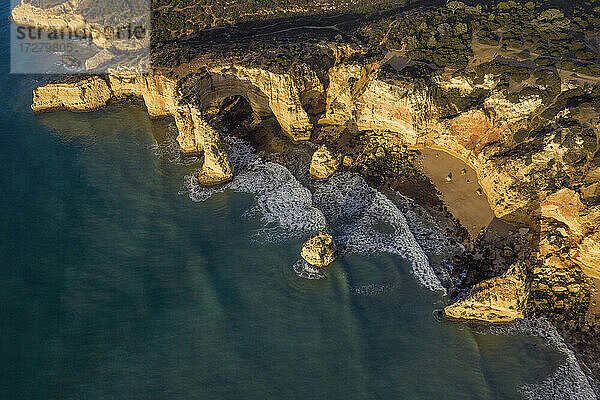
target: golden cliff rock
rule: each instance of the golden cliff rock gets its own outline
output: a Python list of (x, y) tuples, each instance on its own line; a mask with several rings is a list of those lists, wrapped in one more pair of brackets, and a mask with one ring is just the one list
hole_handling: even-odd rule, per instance
[(302, 247), (301, 251), (301, 255), (304, 260), (313, 266), (320, 268), (326, 267), (334, 261), (337, 257), (337, 250), (334, 242), (332, 236), (325, 232), (320, 232), (306, 241)]
[(338, 153), (329, 149), (323, 145), (313, 153), (309, 170), (310, 176), (317, 179), (326, 179), (331, 177), (338, 169), (341, 163), (341, 155)]
[(494, 324), (511, 322), (518, 318), (522, 318), (528, 292), (526, 286), (526, 267), (521, 263), (517, 263), (512, 266), (502, 276), (493, 278), (475, 285), (471, 290), (468, 295), (451, 305), (447, 306), (444, 310), (446, 317), (450, 319), (465, 320)]

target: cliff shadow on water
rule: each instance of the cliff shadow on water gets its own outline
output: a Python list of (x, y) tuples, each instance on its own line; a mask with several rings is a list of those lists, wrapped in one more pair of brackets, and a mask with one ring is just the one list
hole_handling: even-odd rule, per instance
[[(36, 386), (38, 392), (95, 396), (118, 395), (125, 386), (142, 393), (163, 393), (167, 397), (235, 398), (240, 391), (258, 399), (271, 392), (277, 397), (300, 398), (317, 394), (334, 398), (418, 398), (422, 395), (453, 398), (475, 392), (479, 398), (493, 398), (492, 392), (504, 392), (504, 398), (518, 398), (518, 387), (544, 376), (555, 363), (532, 352), (524, 362), (537, 372), (525, 376), (485, 379), (500, 372), (493, 345), (477, 345), (469, 331), (452, 324), (440, 323), (431, 316), (433, 305), (446, 301), (419, 285), (435, 287), (423, 249), (434, 247), (419, 233), (418, 216), (410, 216), (410, 204), (405, 214), (358, 176), (338, 172), (330, 181), (314, 182), (306, 177), (312, 149), (292, 144), (283, 134), (256, 129), (254, 140), (266, 138), (267, 147), (298, 156), (286, 164), (280, 154), (257, 152), (245, 141), (226, 133), (223, 138), (236, 172), (234, 180), (221, 188), (202, 189), (194, 178), (201, 159), (179, 157), (179, 147), (174, 147), (177, 131), (171, 118), (151, 121), (140, 103), (116, 105), (91, 114), (55, 113), (36, 117), (55, 143), (45, 150), (73, 154), (76, 161), (68, 164), (82, 180), (69, 188), (83, 194), (65, 196), (66, 208), (78, 207), (77, 232), (87, 232), (71, 251), (86, 256), (69, 258), (63, 297), (67, 303), (56, 338), (74, 355), (96, 351), (104, 361), (94, 368), (86, 358), (66, 356), (68, 363), (76, 363), (78, 372), (60, 390), (54, 386), (62, 378), (39, 379), (39, 374), (17, 379), (3, 390), (21, 394), (23, 378), (48, 383)], [(328, 225), (342, 249), (341, 259), (330, 266), (326, 278), (310, 282), (292, 272), (302, 242), (309, 234)], [(528, 339), (514, 347), (503, 337), (503, 352), (543, 345)], [(40, 366), (52, 362), (57, 355), (43, 346), (37, 350)], [(167, 389), (144, 385), (160, 376)], [(479, 365), (480, 353), (486, 353), (490, 363), (483, 370)], [(328, 365), (318, 376), (308, 375), (318, 365)], [(85, 328), (86, 335), (76, 341), (71, 333)], [(25, 345), (32, 336), (25, 333), (20, 339)], [(122, 372), (116, 377), (106, 376), (109, 370)], [(10, 340), (17, 340), (16, 331), (9, 331)], [(417, 380), (408, 379), (420, 370)], [(90, 328), (102, 324), (98, 331)]]

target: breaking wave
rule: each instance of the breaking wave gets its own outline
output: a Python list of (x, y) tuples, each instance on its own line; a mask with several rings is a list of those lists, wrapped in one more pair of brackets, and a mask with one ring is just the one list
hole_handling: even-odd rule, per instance
[(396, 193), (396, 199), (395, 203), (406, 219), (410, 229), (418, 243), (426, 254), (434, 256), (448, 256), (456, 252), (456, 245), (452, 244), (449, 237), (444, 230), (429, 213), (426, 209), (416, 203), (411, 199), (399, 193)]
[[(179, 193), (188, 195), (194, 201), (203, 202), (217, 193), (229, 190), (236, 192), (251, 193), (256, 196), (255, 205), (244, 213), (244, 217), (261, 219), (263, 225), (256, 233), (256, 239), (261, 241), (276, 242), (302, 238), (328, 227), (336, 239), (336, 243), (342, 252), (370, 255), (378, 253), (388, 253), (398, 255), (412, 262), (412, 272), (423, 286), (431, 290), (445, 291), (429, 262), (423, 249), (413, 234), (404, 215), (392, 201), (368, 185), (361, 177), (347, 173), (335, 175), (327, 181), (316, 182), (313, 194), (283, 165), (261, 159), (247, 142), (230, 136), (222, 139), (229, 148), (228, 153), (236, 174), (232, 182), (217, 188), (205, 188), (199, 185), (195, 177), (197, 172), (184, 178), (184, 189)], [(422, 243), (429, 243), (428, 248), (437, 253), (441, 234), (432, 227), (427, 228), (429, 220), (419, 223), (420, 212), (413, 212), (410, 217), (415, 225), (413, 229), (421, 234)], [(320, 279), (323, 272), (310, 270), (299, 261), (293, 267), (298, 275), (312, 279)], [(371, 287), (357, 289), (357, 293), (381, 293), (382, 289)], [(405, 208), (411, 208), (408, 202)]]
[(232, 182), (217, 188), (205, 188), (199, 185), (195, 178), (197, 172), (184, 178), (184, 189), (181, 193), (187, 193), (193, 201), (200, 202), (207, 200), (216, 193), (223, 192), (227, 190), (244, 193), (253, 193), (256, 197), (255, 206), (245, 212), (244, 217), (259, 217), (263, 223), (263, 227), (257, 231), (257, 239), (272, 242), (279, 242), (308, 235), (317, 231), (323, 230), (326, 226), (325, 218), (320, 210), (312, 206), (312, 197), (310, 191), (299, 183), (287, 168), (277, 163), (263, 161), (254, 152), (251, 146), (243, 140), (227, 136), (224, 141), (230, 145), (229, 154), (236, 176)]
[(372, 255), (380, 252), (385, 253), (396, 254), (412, 262), (412, 271), (420, 283), (428, 289), (445, 291), (429, 262), (425, 253), (410, 230), (406, 219), (400, 210), (385, 196), (368, 185), (361, 177), (347, 173), (335, 175), (327, 181), (317, 183), (315, 192), (313, 196), (313, 204), (322, 210), (329, 225), (330, 229), (342, 251), (364, 255)]
[(317, 280), (322, 279), (327, 277), (327, 273), (325, 269), (319, 269), (310, 265), (304, 259), (300, 259), (293, 265), (293, 269), (297, 276), (307, 279), (312, 280)]
[(530, 319), (526, 320), (519, 320), (510, 325), (492, 328), (492, 333), (500, 334), (538, 336), (544, 339), (548, 345), (554, 348), (565, 356), (565, 363), (558, 368), (542, 382), (524, 385), (519, 389), (523, 399), (528, 400), (544, 400), (548, 399), (559, 400), (593, 400), (597, 399), (593, 384), (593, 380), (584, 373), (581, 366), (574, 353), (567, 345), (556, 329), (549, 321), (542, 319)]

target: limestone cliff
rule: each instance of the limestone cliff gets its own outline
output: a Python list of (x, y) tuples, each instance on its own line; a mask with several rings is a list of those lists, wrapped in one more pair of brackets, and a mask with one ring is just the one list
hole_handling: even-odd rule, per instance
[(170, 116), (174, 117), (179, 133), (177, 140), (183, 153), (187, 155), (203, 155), (203, 166), (197, 180), (203, 185), (212, 186), (224, 183), (231, 180), (233, 176), (233, 169), (221, 144), (218, 132), (203, 119), (202, 112), (195, 105), (186, 103), (179, 94), (176, 81), (160, 75), (119, 74), (105, 77), (97, 76), (78, 78), (70, 78), (62, 82), (46, 84), (34, 90), (32, 109), (38, 112), (66, 109), (66, 110), (82, 112), (91, 111), (105, 106), (111, 102), (129, 97), (138, 97), (143, 99), (149, 114), (153, 117)]
[(78, 1), (74, 0), (59, 2), (54, 6), (41, 8), (24, 1), (11, 10), (11, 19), (16, 23), (20, 25), (47, 30), (59, 30), (63, 29), (73, 31), (82, 31), (92, 35), (95, 44), (100, 47), (104, 47), (105, 42), (105, 38), (99, 27), (94, 27), (87, 22), (84, 16), (77, 12), (77, 7)]
[[(121, 3), (99, 2), (96, 7), (92, 4), (79, 0), (63, 0), (53, 1), (42, 7), (38, 1), (22, 0), (20, 4), (12, 9), (10, 18), (17, 24), (46, 32), (37, 32), (36, 35), (42, 34), (42, 40), (38, 40), (39, 44), (47, 44), (50, 31), (56, 37), (74, 38), (89, 40), (99, 49), (96, 54), (85, 60), (85, 71), (92, 72), (103, 71), (109, 67), (126, 71), (147, 71), (149, 67), (150, 37), (149, 33), (150, 17), (150, 8), (149, 3), (140, 2), (141, 7), (137, 8), (127, 3)], [(122, 34), (121, 29), (132, 26), (138, 29), (135, 37), (128, 32)], [(97, 48), (93, 47), (87, 49), (92, 51)], [(77, 58), (82, 53), (77, 52)]]
[(313, 126), (305, 107), (307, 102), (311, 102), (311, 93), (323, 93), (323, 87), (315, 72), (306, 67), (301, 67), (293, 73), (285, 73), (277, 74), (264, 69), (244, 66), (226, 62), (214, 63), (207, 62), (193, 66), (195, 72), (182, 78), (184, 85), (192, 88), (193, 96), (201, 107), (205, 108), (219, 100), (235, 96), (242, 96), (247, 100), (255, 113), (262, 118), (274, 116), (284, 132), (295, 141), (308, 140), (312, 131)]
[[(412, 149), (431, 147), (442, 150), (461, 158), (473, 168), (496, 216), (506, 221), (529, 226), (540, 237), (530, 262), (542, 265), (559, 262), (566, 268), (581, 268), (590, 277), (600, 277), (598, 230), (600, 210), (593, 200), (598, 197), (600, 176), (597, 158), (600, 111), (597, 106), (600, 91), (588, 81), (565, 77), (548, 68), (533, 68), (525, 64), (518, 67), (519, 83), (506, 77), (506, 69), (514, 67), (496, 62), (482, 62), (460, 71), (435, 70), (418, 63), (409, 63), (395, 69), (380, 61), (372, 63), (350, 61), (362, 51), (339, 45), (315, 46), (315, 54), (331, 61), (319, 63), (310, 55), (279, 72), (230, 57), (217, 59), (202, 55), (176, 68), (155, 70), (150, 74), (110, 74), (105, 77), (90, 77), (45, 85), (35, 91), (32, 109), (36, 111), (59, 109), (85, 111), (104, 106), (112, 101), (131, 96), (142, 97), (151, 116), (173, 116), (179, 131), (178, 143), (185, 154), (205, 153), (206, 169), (223, 181), (230, 179), (230, 168), (220, 147), (207, 151), (208, 143), (216, 143), (216, 136), (200, 117), (203, 111), (212, 105), (232, 96), (242, 96), (247, 100), (256, 116), (264, 118), (274, 117), (287, 135), (294, 140), (309, 140), (316, 123), (322, 127), (337, 127), (357, 133), (363, 131), (377, 131), (388, 146), (407, 146)], [(583, 98), (589, 104), (582, 113), (572, 107)], [(559, 241), (552, 239), (557, 227), (564, 227), (564, 237)]]
[(137, 10), (137, 15), (133, 15), (131, 19), (126, 16), (121, 16), (126, 19), (121, 21), (116, 7), (112, 10), (104, 10), (105, 16), (100, 13), (95, 13), (91, 15), (81, 8), (82, 1), (74, 0), (56, 1), (45, 7), (39, 7), (26, 0), (24, 0), (11, 10), (11, 19), (17, 24), (43, 30), (76, 33), (81, 36), (91, 37), (94, 44), (100, 48), (111, 48), (124, 51), (139, 49), (149, 44), (149, 37), (140, 41), (134, 41), (126, 39), (118, 38), (113, 34), (107, 34), (106, 26), (126, 25), (136, 20), (140, 20), (145, 17), (149, 17), (150, 11), (149, 7)]
[[(203, 141), (194, 128), (185, 105), (194, 103), (201, 110), (221, 99), (233, 96), (245, 96), (256, 115), (264, 117), (274, 116), (282, 128), (293, 140), (307, 140), (313, 128), (303, 100), (321, 91), (326, 105), (318, 124), (333, 126), (350, 126), (357, 130), (374, 130), (383, 133), (389, 145), (407, 145), (412, 148), (432, 147), (446, 151), (462, 159), (474, 168), (496, 216), (512, 222), (525, 223), (539, 231), (539, 220), (554, 220), (567, 225), (571, 242), (568, 257), (581, 266), (589, 276), (599, 276), (600, 268), (595, 257), (597, 250), (597, 208), (584, 206), (575, 191), (567, 201), (548, 189), (537, 189), (536, 185), (553, 180), (552, 174), (545, 174), (546, 164), (566, 169), (573, 168), (565, 162), (570, 149), (559, 144), (549, 143), (527, 151), (523, 156), (514, 152), (522, 146), (514, 144), (515, 132), (529, 113), (541, 106), (529, 98), (507, 110), (506, 104), (497, 102), (498, 96), (492, 92), (493, 100), (483, 102), (485, 107), (456, 112), (449, 118), (445, 117), (435, 90), (457, 84), (444, 75), (437, 75), (425, 85), (403, 79), (385, 79), (376, 68), (369, 68), (356, 64), (340, 64), (328, 69), (328, 87), (324, 87), (315, 73), (305, 66), (303, 74), (278, 74), (264, 70), (232, 64), (218, 65), (208, 63), (198, 67), (198, 71), (174, 78), (158, 71), (150, 75), (128, 74), (113, 74), (106, 77), (93, 77), (44, 85), (34, 92), (33, 110), (40, 111), (59, 109), (85, 111), (104, 106), (111, 101), (130, 96), (142, 97), (151, 116), (173, 116), (180, 132), (178, 140), (184, 153), (193, 154), (203, 151)], [(466, 78), (461, 90), (474, 90), (475, 85)], [(542, 247), (538, 254), (542, 262), (551, 252)], [(493, 78), (486, 78), (488, 87)]]
[(36, 112), (60, 110), (66, 110), (78, 112), (83, 112), (97, 109), (106, 106), (113, 97), (113, 93), (106, 79), (96, 76), (79, 80), (56, 83), (42, 86), (34, 90), (33, 97), (32, 110)]
[[(501, 91), (489, 90), (493, 87), (494, 75), (489, 75), (485, 84), (477, 84), (468, 76), (463, 77), (462, 96), (468, 98), (469, 93), (488, 86), (489, 97), (484, 97), (483, 106), (452, 113), (450, 117), (444, 116), (443, 101), (439, 93), (449, 86), (456, 85), (456, 78), (446, 74), (435, 74), (425, 83), (401, 76), (397, 79), (390, 79), (369, 68), (356, 65), (341, 65), (330, 69), (326, 111), (319, 123), (344, 126), (356, 126), (356, 130), (375, 130), (386, 134), (390, 144), (401, 143), (413, 148), (436, 148), (455, 155), (474, 168), (496, 216), (510, 222), (527, 224), (539, 231), (539, 220), (553, 220), (566, 224), (569, 229), (572, 258), (583, 267), (588, 275), (597, 277), (600, 272), (600, 259), (593, 259), (599, 247), (594, 227), (598, 225), (598, 207), (584, 207), (578, 193), (566, 188), (553, 194), (552, 188), (554, 176), (547, 166), (575, 177), (579, 174), (567, 161), (569, 154), (575, 152), (571, 157), (580, 157), (586, 153), (555, 140), (534, 146), (515, 143), (517, 130), (522, 129), (526, 120), (548, 107), (548, 103), (542, 104), (539, 97), (530, 96), (517, 100), (499, 100), (505, 96)], [(596, 120), (600, 117), (600, 110), (589, 110)], [(539, 254), (542, 261), (551, 253), (542, 250)]]
[(450, 319), (467, 320), (473, 320), (491, 324), (506, 323), (522, 317), (526, 302), (528, 293), (526, 286), (526, 267), (521, 263), (516, 263), (506, 273), (499, 277), (493, 278), (474, 286), (466, 297), (444, 309), (446, 317)]
[(202, 168), (198, 176), (199, 183), (204, 186), (213, 186), (225, 183), (231, 181), (233, 177), (233, 169), (228, 158), (227, 154), (223, 148), (219, 137), (219, 133), (204, 120), (200, 111), (195, 107), (189, 105), (189, 110), (192, 122), (194, 135), (197, 141), (197, 146), (203, 150), (203, 163)]

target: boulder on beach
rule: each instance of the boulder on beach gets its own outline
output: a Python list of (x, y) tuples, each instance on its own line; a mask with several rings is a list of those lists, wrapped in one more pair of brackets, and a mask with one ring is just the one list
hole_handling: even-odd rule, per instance
[(302, 247), (301, 254), (302, 258), (314, 267), (322, 268), (332, 263), (337, 257), (337, 250), (335, 244), (331, 235), (325, 232), (320, 232), (306, 241)]
[(311, 177), (318, 179), (326, 179), (332, 176), (340, 166), (341, 160), (341, 155), (328, 149), (324, 144), (318, 150), (313, 153), (309, 170)]

